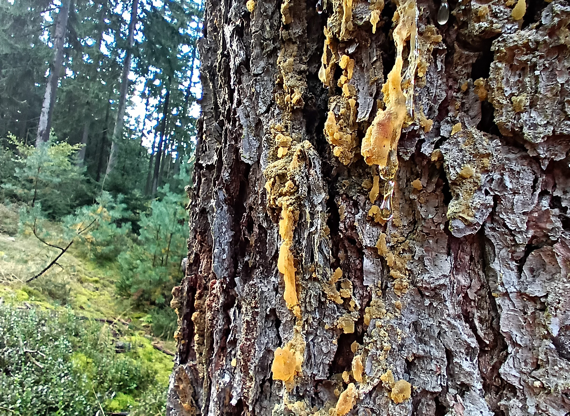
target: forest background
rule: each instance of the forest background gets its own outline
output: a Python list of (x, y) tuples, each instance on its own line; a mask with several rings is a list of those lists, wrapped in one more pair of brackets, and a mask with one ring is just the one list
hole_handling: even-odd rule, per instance
[(202, 5), (199, 0), (7, 0), (0, 2), (0, 333), (0, 414), (163, 414), (177, 316), (169, 307), (171, 289), (182, 279), (181, 260), (187, 253), (186, 186), (190, 186), (200, 91), (197, 43), (201, 34)]

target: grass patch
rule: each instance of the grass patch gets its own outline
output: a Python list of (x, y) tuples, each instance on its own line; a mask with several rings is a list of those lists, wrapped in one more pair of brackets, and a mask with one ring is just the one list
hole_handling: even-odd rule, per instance
[[(99, 264), (82, 257), (80, 251), (70, 250), (46, 273), (29, 284), (25, 282), (44, 268), (60, 252), (45, 245), (32, 235), (8, 234), (4, 231), (11, 227), (0, 224), (0, 343), (0, 414), (37, 415), (95, 414), (102, 406), (106, 412), (129, 412), (131, 416), (164, 414), (168, 381), (173, 365), (172, 357), (154, 348), (153, 343), (159, 342), (163, 348), (174, 352), (175, 344), (172, 340), (164, 341), (152, 336), (153, 332), (165, 338), (171, 337), (172, 325), (170, 311), (149, 313), (127, 299), (117, 296), (115, 284), (120, 274), (118, 264), (114, 262)], [(47, 223), (53, 236), (61, 232), (58, 224)], [(120, 345), (129, 345), (125, 352), (117, 353), (115, 348)], [(104, 320), (118, 321), (110, 326)], [(18, 219), (14, 213), (8, 222)], [(42, 353), (30, 353), (25, 350), (36, 350)], [(41, 366), (30, 360), (30, 354)], [(7, 207), (0, 204), (0, 212)]]

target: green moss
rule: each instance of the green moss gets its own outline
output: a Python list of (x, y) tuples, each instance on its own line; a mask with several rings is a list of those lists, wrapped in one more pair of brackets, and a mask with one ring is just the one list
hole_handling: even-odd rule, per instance
[(127, 338), (127, 340), (137, 347), (134, 351), (128, 353), (132, 358), (142, 363), (144, 367), (149, 368), (156, 376), (157, 382), (164, 386), (168, 386), (169, 378), (173, 368), (173, 358), (170, 356), (154, 348), (150, 340), (143, 336), (135, 335)]
[(128, 409), (132, 406), (136, 404), (136, 400), (130, 395), (120, 392), (111, 400), (107, 400), (105, 403), (105, 407), (108, 411), (113, 412), (119, 412), (124, 411)]
[(88, 378), (92, 378), (96, 371), (93, 365), (93, 360), (89, 358), (84, 354), (80, 352), (74, 352), (71, 357), (71, 361), (73, 366), (74, 371), (75, 371), (79, 374), (84, 374)]
[(36, 301), (45, 302), (48, 300), (40, 291), (28, 286), (21, 287), (21, 291), (26, 292), (29, 296), (30, 299)]
[(21, 302), (29, 300), (29, 296), (27, 292), (23, 290), (16, 290), (15, 292), (16, 298), (15, 300), (19, 302)]
[(96, 284), (100, 283), (100, 278), (96, 277), (91, 277), (84, 275), (83, 275), (79, 277), (78, 281), (81, 283), (89, 283)]

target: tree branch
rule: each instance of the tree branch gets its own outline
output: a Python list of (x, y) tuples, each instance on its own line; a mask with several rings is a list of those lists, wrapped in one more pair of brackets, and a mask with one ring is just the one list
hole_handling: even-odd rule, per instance
[(62, 250), (60, 254), (47, 266), (39, 273), (33, 277), (27, 280), (26, 283), (28, 283), (36, 279), (41, 276), (50, 269), (53, 265), (57, 263), (57, 262), (70, 247), (73, 244), (74, 240), (71, 240), (68, 245), (64, 248), (63, 249), (59, 248)]

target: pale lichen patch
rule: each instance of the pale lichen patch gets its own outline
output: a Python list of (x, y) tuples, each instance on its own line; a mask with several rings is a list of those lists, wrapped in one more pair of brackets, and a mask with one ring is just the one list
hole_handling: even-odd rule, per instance
[(511, 101), (513, 106), (513, 110), (517, 113), (520, 113), (525, 111), (525, 107), (527, 106), (527, 98), (528, 100), (527, 94), (522, 94), (520, 95), (511, 97)]

